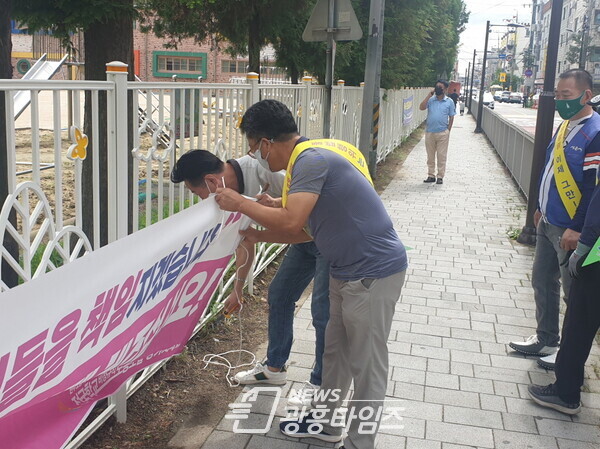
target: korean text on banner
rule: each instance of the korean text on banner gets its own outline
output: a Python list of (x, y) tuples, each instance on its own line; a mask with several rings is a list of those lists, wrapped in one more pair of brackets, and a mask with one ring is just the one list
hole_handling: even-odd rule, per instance
[(181, 352), (208, 304), (240, 239), (239, 230), (249, 226), (249, 219), (239, 214), (220, 211), (214, 199), (209, 199), (156, 224), (87, 255), (67, 265), (1, 294), (0, 337), (0, 446), (15, 449), (58, 449), (65, 445), (97, 401), (117, 391), (127, 379), (147, 366)]

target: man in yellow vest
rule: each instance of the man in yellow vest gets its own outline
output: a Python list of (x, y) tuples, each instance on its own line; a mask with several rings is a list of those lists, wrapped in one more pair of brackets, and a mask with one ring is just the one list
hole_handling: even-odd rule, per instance
[(388, 372), (387, 340), (390, 332), (395, 305), (399, 298), (407, 269), (406, 252), (394, 229), (390, 218), (372, 184), (365, 159), (357, 148), (343, 141), (324, 139), (311, 141), (299, 135), (293, 116), (286, 106), (276, 100), (264, 100), (251, 106), (244, 115), (241, 127), (257, 160), (271, 171), (287, 170), (283, 191), (281, 208), (266, 207), (242, 196), (230, 189), (218, 189), (216, 200), (222, 209), (241, 212), (265, 227), (266, 231), (247, 230), (244, 234), (248, 239), (294, 243), (313, 238), (319, 251), (330, 264), (330, 318), (326, 329), (322, 383), (319, 395), (314, 397), (313, 406), (319, 411), (305, 414), (298, 419), (282, 422), (279, 429), (286, 435), (297, 438), (311, 437), (334, 443), (342, 439), (343, 423), (339, 422), (339, 410), (349, 390), (350, 384), (354, 381), (354, 395), (347, 408), (348, 434), (344, 442), (344, 449), (372, 449), (384, 406)]
[(600, 159), (600, 117), (587, 103), (592, 97), (592, 77), (586, 70), (572, 69), (560, 75), (556, 90), (556, 109), (564, 120), (548, 147), (545, 167), (541, 176), (538, 208), (534, 217), (537, 230), (537, 237), (532, 276), (536, 308), (537, 332), (524, 341), (508, 343), (511, 348), (524, 354), (541, 357), (537, 362), (544, 368), (553, 369), (559, 345), (559, 314), (561, 281), (567, 304), (571, 280), (567, 265), (570, 252), (576, 248), (596, 181), (596, 176)]

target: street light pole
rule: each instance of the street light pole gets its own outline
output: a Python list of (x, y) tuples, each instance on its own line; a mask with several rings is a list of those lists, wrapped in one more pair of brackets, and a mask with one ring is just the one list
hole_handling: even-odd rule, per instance
[(469, 78), (471, 70), (471, 62), (469, 61), (468, 69), (467, 69), (465, 81), (465, 85), (463, 93), (464, 99), (464, 104), (467, 105), (469, 96), (468, 92), (469, 82)]
[(471, 76), (469, 92), (469, 102), (468, 106), (469, 110), (469, 113), (473, 113), (471, 112), (472, 102), (473, 86), (474, 78), (475, 66), (476, 54), (476, 50), (474, 50), (473, 55), (473, 61), (471, 71)]
[(536, 230), (534, 224), (534, 213), (538, 209), (539, 179), (544, 166), (546, 151), (552, 137), (555, 109), (554, 94), (558, 47), (559, 43), (561, 17), (563, 6), (563, 0), (554, 0), (552, 6), (546, 58), (546, 63), (544, 79), (544, 91), (540, 94), (535, 133), (532, 166), (528, 195), (526, 223), (517, 241), (521, 243), (534, 245), (536, 241)]
[(486, 23), (486, 29), (484, 49), (483, 60), (482, 72), (480, 82), (480, 88), (478, 108), (478, 114), (476, 124), (475, 133), (479, 133), (483, 132), (481, 125), (482, 121), (483, 109), (483, 102), (485, 79), (486, 74), (487, 52), (488, 42), (489, 38), (490, 26), (490, 22), (489, 19)]
[(581, 34), (580, 50), (579, 61), (579, 68), (581, 69), (585, 69), (585, 49), (587, 37), (587, 32), (589, 27), (587, 23), (587, 16), (584, 16), (584, 19)]

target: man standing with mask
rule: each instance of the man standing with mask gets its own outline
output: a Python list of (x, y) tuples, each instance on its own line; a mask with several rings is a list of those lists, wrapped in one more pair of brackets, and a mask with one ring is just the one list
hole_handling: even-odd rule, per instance
[(553, 370), (559, 343), (559, 315), (561, 282), (567, 304), (571, 281), (567, 265), (570, 253), (576, 248), (584, 222), (589, 203), (595, 186), (600, 152), (600, 117), (587, 103), (592, 97), (592, 77), (586, 70), (574, 69), (561, 74), (555, 93), (557, 111), (565, 121), (560, 125), (547, 150), (546, 163), (541, 176), (538, 209), (533, 217), (537, 230), (537, 237), (532, 276), (536, 309), (537, 332), (523, 342), (512, 342), (508, 345), (513, 349), (527, 355), (539, 356), (538, 365)]
[[(453, 125), (454, 117), (456, 115), (455, 102), (445, 94), (449, 84), (443, 80), (437, 80), (435, 87), (420, 104), (420, 111), (428, 110), (425, 142), (427, 154), (428, 177), (423, 181), (426, 183), (432, 183), (443, 184), (443, 180), (445, 173), (450, 131)], [(435, 172), (436, 166), (436, 155), (437, 157), (437, 182)]]

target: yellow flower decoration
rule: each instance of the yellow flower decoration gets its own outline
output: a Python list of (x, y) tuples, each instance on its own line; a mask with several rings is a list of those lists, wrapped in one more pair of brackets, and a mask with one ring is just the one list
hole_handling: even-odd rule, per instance
[(235, 112), (234, 114), (234, 118), (237, 118), (237, 120), (234, 126), (236, 128), (234, 129), (239, 129), (242, 124), (243, 119), (244, 109), (243, 105), (240, 105), (239, 108), (239, 112)]
[(87, 136), (79, 129), (75, 126), (71, 126), (70, 130), (71, 138), (73, 144), (69, 146), (68, 150), (67, 157), (72, 160), (80, 159), (81, 160), (85, 160), (87, 155), (87, 148), (89, 140)]

